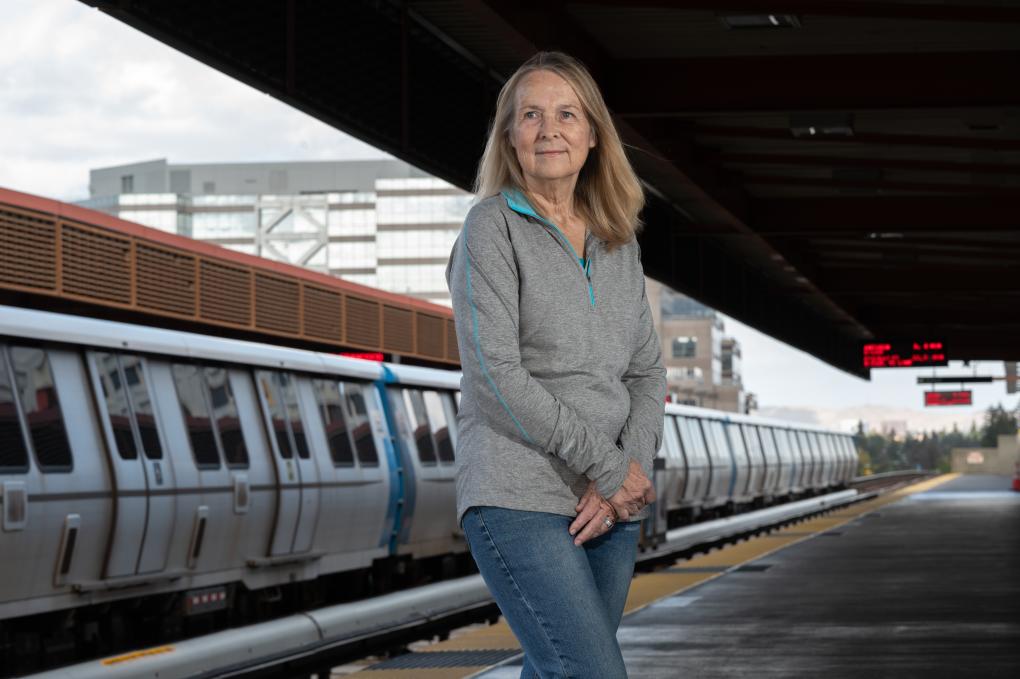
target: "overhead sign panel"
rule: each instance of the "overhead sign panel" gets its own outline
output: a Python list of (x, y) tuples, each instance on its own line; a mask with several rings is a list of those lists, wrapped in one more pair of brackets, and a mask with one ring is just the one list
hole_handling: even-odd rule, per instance
[(925, 406), (941, 406), (964, 405), (972, 405), (972, 392), (969, 390), (959, 390), (955, 391), (928, 391), (924, 393), (925, 401)]
[(888, 341), (886, 342), (867, 342), (862, 344), (862, 354), (863, 368), (919, 367), (942, 366), (949, 365), (944, 343), (940, 341)]

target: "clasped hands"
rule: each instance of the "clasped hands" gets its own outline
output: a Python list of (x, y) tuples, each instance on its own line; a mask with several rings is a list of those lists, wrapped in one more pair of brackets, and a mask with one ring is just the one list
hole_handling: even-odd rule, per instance
[[(646, 505), (655, 501), (656, 495), (653, 485), (638, 462), (631, 458), (629, 464), (628, 473), (621, 488), (607, 500), (599, 494), (595, 482), (591, 481), (576, 508), (578, 515), (569, 527), (570, 534), (575, 536), (574, 543), (577, 547), (590, 539), (608, 532), (617, 521), (625, 521), (638, 512)], [(605, 518), (611, 519), (612, 524), (606, 525)]]

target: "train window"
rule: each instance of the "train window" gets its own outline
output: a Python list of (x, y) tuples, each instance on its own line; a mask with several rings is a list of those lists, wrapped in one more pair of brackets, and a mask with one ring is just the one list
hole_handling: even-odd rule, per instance
[(420, 461), (424, 464), (435, 465), (437, 461), (434, 442), (431, 434), (421, 389), (405, 389), (402, 392), (407, 413), (412, 427), (414, 439)]
[(41, 348), (10, 347), (10, 356), (23, 414), (27, 424), (35, 457), (41, 472), (70, 472), (72, 468), (72, 457), (55, 383), (47, 355)]
[(709, 451), (712, 456), (720, 460), (727, 460), (730, 456), (730, 451), (727, 445), (726, 438), (722, 423), (717, 420), (707, 420), (702, 422)]
[(331, 456), (335, 466), (349, 467), (354, 465), (354, 450), (343, 411), (342, 402), (338, 383), (333, 380), (318, 379), (313, 381), (313, 390), (320, 410), (324, 425)]
[(258, 382), (271, 419), (271, 427), (278, 446), (280, 456), (284, 459), (293, 459), (293, 453), (288, 432), (287, 419), (285, 407), (280, 397), (277, 377), (277, 373), (266, 371), (256, 371)]
[(813, 461), (817, 457), (814, 453), (808, 442), (807, 433), (799, 429), (796, 433), (797, 441), (800, 447), (802, 454), (807, 461)]
[(370, 466), (374, 467), (379, 465), (378, 454), (372, 430), (366, 394), (366, 390), (374, 388), (368, 385), (348, 382), (341, 382), (340, 387), (343, 397), (350, 429), (359, 463), (363, 466)]
[(728, 440), (734, 455), (738, 461), (738, 464), (747, 464), (748, 457), (748, 453), (745, 447), (744, 441), (736, 423), (721, 423), (728, 435)]
[(120, 365), (115, 354), (101, 352), (96, 354), (95, 365), (97, 369), (117, 452), (123, 460), (137, 459), (138, 453), (134, 436), (128, 399), (120, 374)]
[(666, 414), (664, 424), (662, 442), (657, 456), (675, 459), (681, 461), (684, 459), (682, 449), (677, 434), (677, 429), (676, 418)]
[(765, 427), (755, 427), (750, 427), (756, 431), (758, 436), (768, 464), (772, 465), (780, 461), (780, 457), (771, 428)]
[(228, 370), (218, 367), (205, 367), (203, 371), (210, 398), (213, 421), (218, 434), (225, 462), (229, 468), (249, 468), (249, 459), (247, 448), (240, 425), (239, 413), (230, 384)]
[(821, 450), (826, 461), (830, 463), (835, 459), (834, 452), (831, 446), (831, 440), (829, 435), (824, 433), (815, 433), (811, 435), (815, 438), (818, 446)]
[(23, 472), (28, 472), (28, 450), (15, 402), (14, 383), (9, 374), (4, 353), (0, 350), (0, 474)]
[(146, 376), (141, 357), (129, 355), (121, 355), (120, 359), (127, 384), (129, 385), (128, 394), (135, 418), (144, 455), (151, 460), (162, 459), (162, 450), (158, 434), (154, 410), (149, 390), (146, 383)]
[(687, 457), (688, 465), (694, 460), (704, 461), (708, 458), (703, 435), (697, 421), (687, 417), (678, 417), (677, 422), (680, 439)]
[(277, 376), (286, 408), (298, 456), (304, 459), (308, 459), (310, 455), (299, 407), (296, 389), (292, 376), (287, 373), (277, 373)]
[(743, 436), (743, 440), (752, 464), (759, 464), (768, 462), (757, 433), (756, 428), (752, 425), (744, 424), (740, 426)]
[(443, 399), (440, 393), (426, 389), (423, 393), (423, 398), (430, 426), (435, 442), (439, 460), (443, 463), (454, 463), (454, 451), (446, 412), (444, 408)]
[(205, 392), (205, 382), (199, 366), (184, 364), (173, 364), (172, 372), (178, 396), (188, 433), (196, 466), (200, 469), (219, 469), (221, 465), (216, 438)]

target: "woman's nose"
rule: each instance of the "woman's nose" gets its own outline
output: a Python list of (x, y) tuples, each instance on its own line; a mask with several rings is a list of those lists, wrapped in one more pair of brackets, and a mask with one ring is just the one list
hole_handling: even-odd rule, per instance
[(553, 121), (547, 120), (543, 120), (539, 128), (540, 136), (544, 138), (551, 137), (558, 137), (559, 135), (558, 127)]

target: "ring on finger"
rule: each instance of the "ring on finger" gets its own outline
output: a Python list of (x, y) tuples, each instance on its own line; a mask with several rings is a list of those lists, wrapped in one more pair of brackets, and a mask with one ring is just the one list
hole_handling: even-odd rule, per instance
[(608, 530), (612, 528), (614, 524), (614, 521), (607, 516), (603, 518), (603, 523), (606, 529)]

